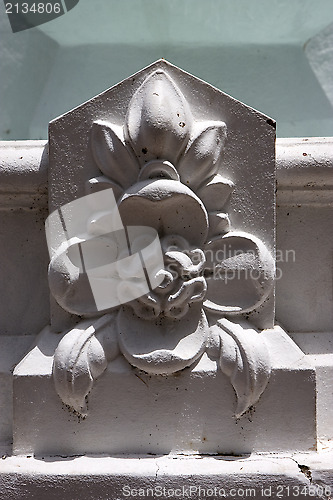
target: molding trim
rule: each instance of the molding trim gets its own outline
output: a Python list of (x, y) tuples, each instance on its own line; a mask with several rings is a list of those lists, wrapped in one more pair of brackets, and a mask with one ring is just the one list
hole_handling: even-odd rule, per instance
[(323, 206), (333, 206), (333, 138), (317, 138), (289, 138), (277, 140), (276, 147), (277, 177), (277, 205), (300, 206), (308, 205)]
[(47, 141), (39, 141), (0, 141), (0, 209), (20, 209), (36, 210), (46, 208), (48, 203), (47, 179), (48, 175), (48, 152)]
[[(333, 137), (326, 138), (293, 138), (277, 139), (276, 144), (277, 182), (277, 205), (302, 205), (333, 206)], [(47, 208), (48, 160), (47, 141), (0, 141), (0, 209), (14, 209), (18, 208), (33, 209)]]
[(235, 499), (237, 494), (245, 497), (245, 492), (252, 497), (261, 498), (268, 497), (273, 498), (269, 493), (282, 494), (291, 491), (302, 491), (307, 497), (324, 498), (321, 493), (325, 492), (325, 499), (332, 490), (333, 472), (333, 452), (318, 453), (262, 456), (258, 455), (230, 457), (220, 456), (171, 456), (153, 457), (149, 455), (117, 457), (58, 457), (52, 460), (29, 457), (9, 457), (3, 460), (2, 467), (3, 472), (0, 478), (0, 486), (7, 500), (26, 497), (28, 492), (34, 498), (58, 499), (60, 490), (63, 498), (70, 500), (78, 497), (78, 493), (89, 490), (89, 499), (94, 500), (101, 498), (132, 498), (146, 492), (147, 497), (152, 498), (150, 492), (155, 491), (154, 498), (160, 497), (164, 490), (163, 498), (167, 498), (168, 492), (194, 498), (205, 498), (215, 493), (215, 498)]

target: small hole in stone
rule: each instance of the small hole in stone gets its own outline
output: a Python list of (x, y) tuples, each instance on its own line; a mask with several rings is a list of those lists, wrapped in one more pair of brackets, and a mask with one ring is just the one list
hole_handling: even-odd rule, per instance
[(270, 125), (275, 129), (276, 129), (276, 123), (275, 121), (271, 119), (267, 119), (266, 122), (266, 123)]

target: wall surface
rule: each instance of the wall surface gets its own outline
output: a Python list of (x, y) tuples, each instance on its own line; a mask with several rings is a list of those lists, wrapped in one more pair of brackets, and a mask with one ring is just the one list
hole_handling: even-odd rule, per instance
[(325, 30), (333, 20), (330, 0), (307, 1), (303, 0), (281, 1), (210, 0), (206, 2), (188, 0), (184, 2), (140, 0), (121, 2), (114, 0), (80, 0), (76, 7), (65, 15), (39, 27), (12, 34), (2, 2), (0, 6), (1, 47), (0, 58), (1, 79), (0, 90), (2, 109), (0, 121), (0, 138), (5, 139), (46, 139), (48, 121), (89, 99), (156, 60), (163, 58), (277, 120), (277, 137), (330, 136), (333, 128), (333, 112), (330, 100), (330, 70), (331, 63), (332, 39)]
[[(277, 264), (278, 268), (276, 318), (289, 332), (330, 332), (333, 318), (332, 303), (332, 271), (330, 263), (333, 245), (332, 234), (332, 139), (307, 139), (299, 140), (287, 139), (277, 141)], [(2, 292), (0, 323), (1, 335), (36, 335), (49, 321), (49, 295), (46, 271), (49, 259), (45, 240), (44, 221), (47, 215), (47, 155), (44, 141), (38, 142), (1, 142), (1, 212), (2, 238), (1, 281), (7, 284), (7, 291)]]
[[(0, 319), (0, 498), (12, 499), (27, 498), (106, 499), (146, 496), (155, 498), (256, 497), (288, 498), (295, 497), (328, 499), (333, 497), (333, 462), (332, 443), (333, 415), (332, 266), (333, 234), (332, 227), (333, 153), (331, 136), (333, 127), (331, 62), (332, 54), (332, 12), (330, 0), (278, 0), (192, 1), (134, 0), (130, 2), (80, 0), (74, 9), (52, 22), (18, 33), (12, 33), (1, 2), (0, 98), (2, 103), (0, 125), (0, 210), (0, 280), (1, 284)], [(104, 436), (104, 406), (96, 407), (100, 415), (95, 429), (62, 406), (51, 380), (53, 358), (49, 343), (43, 350), (43, 334), (36, 336), (50, 321), (50, 303), (47, 270), (49, 261), (44, 226), (48, 211), (48, 148), (46, 140), (48, 122), (159, 58), (164, 58), (277, 120), (277, 253), (276, 320), (285, 330), (284, 344), (274, 344), (274, 335), (269, 337), (271, 351), (278, 361), (268, 391), (259, 402), (257, 416), (250, 412), (241, 423), (232, 421), (237, 433), (244, 434), (245, 446), (235, 447), (241, 456), (205, 455), (214, 439), (199, 442), (202, 455), (184, 457), (171, 451), (169, 456), (72, 456), (73, 450), (82, 455), (86, 446), (97, 451), (95, 433), (99, 425)], [(133, 415), (138, 412), (136, 422), (146, 413), (138, 410), (141, 403), (154, 422), (169, 431), (168, 413), (178, 409), (162, 401), (162, 415), (151, 411), (157, 400), (145, 403), (146, 380), (126, 365), (131, 375), (132, 409), (113, 429), (113, 433), (132, 422), (132, 437), (152, 439), (144, 419), (139, 433), (133, 425)], [(263, 456), (242, 452), (254, 450), (246, 432), (258, 423), (259, 450), (273, 451), (264, 431), (270, 422), (276, 450), (284, 449), (284, 453)], [(192, 404), (179, 391), (180, 404), (199, 426), (207, 419), (193, 409), (203, 395), (195, 389), (186, 394)], [(124, 451), (125, 433), (122, 429), (114, 443), (111, 432), (105, 442), (105, 450)], [(229, 384), (218, 397), (224, 412), (227, 394), (232, 402), (236, 396)], [(113, 369), (119, 374), (119, 384), (112, 389), (117, 402), (124, 378), (116, 359)], [(57, 425), (66, 427), (61, 443), (53, 433)], [(56, 454), (65, 449), (68, 456), (47, 456), (51, 440)], [(167, 438), (154, 452), (164, 453), (170, 444)], [(107, 393), (110, 380), (106, 377), (98, 388)], [(292, 442), (300, 449), (317, 449), (304, 454), (297, 454)], [(186, 418), (180, 418), (181, 427), (187, 437)], [(112, 419), (115, 407), (112, 400), (107, 403)], [(120, 399), (119, 408), (126, 412), (127, 402)], [(13, 430), (15, 437), (14, 452), (26, 454), (13, 457)], [(208, 405), (205, 409), (209, 421), (212, 408)], [(310, 137), (306, 139), (280, 139), (284, 137)], [(231, 440), (230, 451), (234, 445), (231, 433), (225, 438)], [(281, 425), (282, 439), (276, 434)]]
[[(36, 335), (50, 320), (47, 274), (48, 256), (43, 223), (47, 215), (47, 185), (48, 155), (45, 141), (2, 142), (0, 146), (1, 206), (1, 258), (2, 306), (0, 338), (0, 404), (2, 408), (0, 430), (2, 460), (0, 464), (0, 487), (6, 498), (56, 498), (61, 493), (67, 500), (77, 498), (78, 492), (89, 493), (89, 498), (115, 499), (146, 494), (156, 498), (170, 498), (168, 491), (198, 499), (215, 487), (225, 498), (243, 497), (246, 491), (259, 498), (271, 494), (290, 495), (290, 491), (303, 491), (303, 498), (331, 498), (333, 479), (333, 459), (330, 446), (333, 420), (332, 409), (332, 279), (331, 258), (333, 245), (332, 234), (332, 176), (333, 160), (331, 139), (286, 139), (277, 141), (277, 257), (278, 277), (276, 295), (276, 317), (307, 356), (303, 358), (310, 371), (315, 369), (317, 390), (316, 419), (318, 452), (301, 455), (290, 453), (261, 457), (254, 454), (231, 457), (163, 457), (74, 457), (21, 456), (11, 457), (13, 428), (12, 399), (13, 369), (34, 344)], [(21, 380), (28, 385), (16, 402), (15, 406), (31, 405), (29, 376)], [(32, 420), (24, 418), (30, 411), (24, 411), (14, 423), (23, 429)], [(53, 418), (53, 413), (36, 413), (41, 420), (40, 428)], [(292, 408), (303, 393), (293, 386), (297, 393), (288, 407)], [(301, 444), (305, 442), (298, 424), (304, 417), (304, 411), (296, 422)], [(292, 392), (288, 384), (281, 384), (288, 389), (284, 397), (285, 404)], [(307, 395), (304, 383), (315, 383), (313, 378), (299, 381)], [(42, 353), (35, 349), (50, 364), (48, 349)], [(66, 408), (60, 409), (60, 417), (67, 421)], [(40, 383), (37, 378), (36, 393), (40, 393)], [(286, 351), (282, 359), (287, 360), (290, 353)], [(276, 372), (283, 375), (283, 369)]]

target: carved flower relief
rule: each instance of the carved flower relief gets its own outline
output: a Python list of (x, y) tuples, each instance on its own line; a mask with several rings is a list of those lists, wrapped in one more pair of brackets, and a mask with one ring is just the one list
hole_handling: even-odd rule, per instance
[[(105, 320), (84, 322), (64, 337), (55, 354), (54, 373), (57, 390), (61, 398), (78, 412), (84, 412), (84, 400), (95, 378), (103, 372), (107, 360), (114, 358), (120, 351), (131, 364), (149, 373), (171, 373), (189, 366), (205, 352), (220, 359), (220, 368), (229, 376), (238, 396), (238, 416), (257, 400), (266, 386), (270, 371), (268, 353), (256, 331), (222, 318), (250, 311), (262, 304), (270, 293), (274, 278), (274, 261), (263, 243), (252, 235), (231, 231), (227, 207), (234, 184), (217, 173), (218, 164), (227, 135), (226, 123), (216, 121), (195, 121), (183, 94), (166, 72), (156, 70), (143, 82), (130, 101), (123, 127), (99, 120), (93, 123), (91, 140), (93, 157), (103, 175), (87, 181), (87, 194), (111, 187), (116, 198), (123, 226), (149, 226), (158, 232), (164, 259), (161, 283), (148, 293), (115, 309), (99, 311)], [(59, 304), (70, 312), (85, 316), (97, 314), (93, 298), (82, 291), (84, 276), (73, 278), (64, 257), (50, 263), (49, 277), (51, 290)], [(78, 383), (82, 372), (87, 384)], [(68, 359), (77, 360), (69, 366)]]

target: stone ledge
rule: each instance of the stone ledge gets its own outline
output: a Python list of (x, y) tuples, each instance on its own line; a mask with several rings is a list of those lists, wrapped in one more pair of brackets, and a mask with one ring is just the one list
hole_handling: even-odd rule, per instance
[(21, 335), (10, 336), (2, 335), (0, 337), (0, 406), (1, 410), (0, 431), (0, 440), (1, 446), (6, 445), (8, 446), (12, 439), (12, 420), (13, 416), (12, 405), (13, 379), (12, 372), (15, 367), (29, 349), (33, 341), (33, 337), (28, 335), (25, 336)]
[(128, 498), (190, 498), (195, 499), (274, 498), (331, 499), (333, 490), (333, 452), (322, 453), (296, 454), (284, 455), (217, 456), (182, 456), (178, 455), (160, 456), (120, 455), (114, 456), (58, 457), (48, 457), (38, 458), (22, 456), (5, 458), (0, 462), (0, 490), (6, 500), (12, 500), (20, 498), (40, 500), (66, 498), (67, 500), (85, 498), (92, 500), (108, 499), (117, 500)]
[[(325, 137), (313, 137), (311, 138), (291, 138), (277, 139), (276, 144), (276, 154), (278, 186), (285, 188), (323, 187), (328, 186), (332, 189), (333, 185), (332, 171), (333, 165), (333, 157), (332, 153), (333, 137), (323, 138)], [(315, 178), (315, 186), (304, 186), (304, 182), (308, 180), (309, 174)], [(302, 171), (297, 170), (300, 166)]]
[(327, 206), (332, 206), (333, 202), (332, 192), (333, 186), (333, 163), (332, 152), (333, 138), (289, 138), (277, 140), (276, 147), (277, 175), (277, 205), (292, 205), (299, 206), (304, 205)]
[(164, 376), (150, 376), (133, 368), (120, 356), (109, 364), (108, 368), (96, 383), (88, 397), (88, 416), (84, 419), (79, 418), (62, 405), (54, 387), (52, 375), (53, 353), (60, 339), (60, 335), (50, 332), (47, 327), (38, 337), (35, 348), (16, 366), (13, 377), (13, 435), (14, 439), (13, 450), (15, 454), (55, 455), (64, 454), (68, 455), (136, 453), (168, 454), (186, 450), (188, 454), (224, 453), (235, 454), (255, 452), (277, 452), (284, 453), (296, 450), (305, 452), (316, 449), (316, 395), (315, 369), (307, 362), (307, 358), (280, 327), (261, 332), (271, 355), (272, 365), (272, 375), (267, 388), (251, 411), (236, 421), (233, 417), (236, 400), (230, 381), (205, 354), (196, 365), (183, 370), (176, 375)]
[[(332, 174), (333, 162), (333, 137), (324, 138), (315, 137), (313, 138), (298, 138), (276, 139), (277, 186), (277, 201), (279, 205), (290, 204), (304, 204), (328, 205), (332, 204), (333, 178)], [(48, 164), (47, 141), (31, 141), (0, 141), (0, 203), (1, 207), (21, 205), (26, 206), (31, 203), (32, 195), (36, 206), (47, 206), (47, 186)]]
[(47, 206), (47, 190), (48, 160), (47, 141), (39, 141), (0, 141), (0, 205), (2, 209), (7, 208), (43, 208)]

